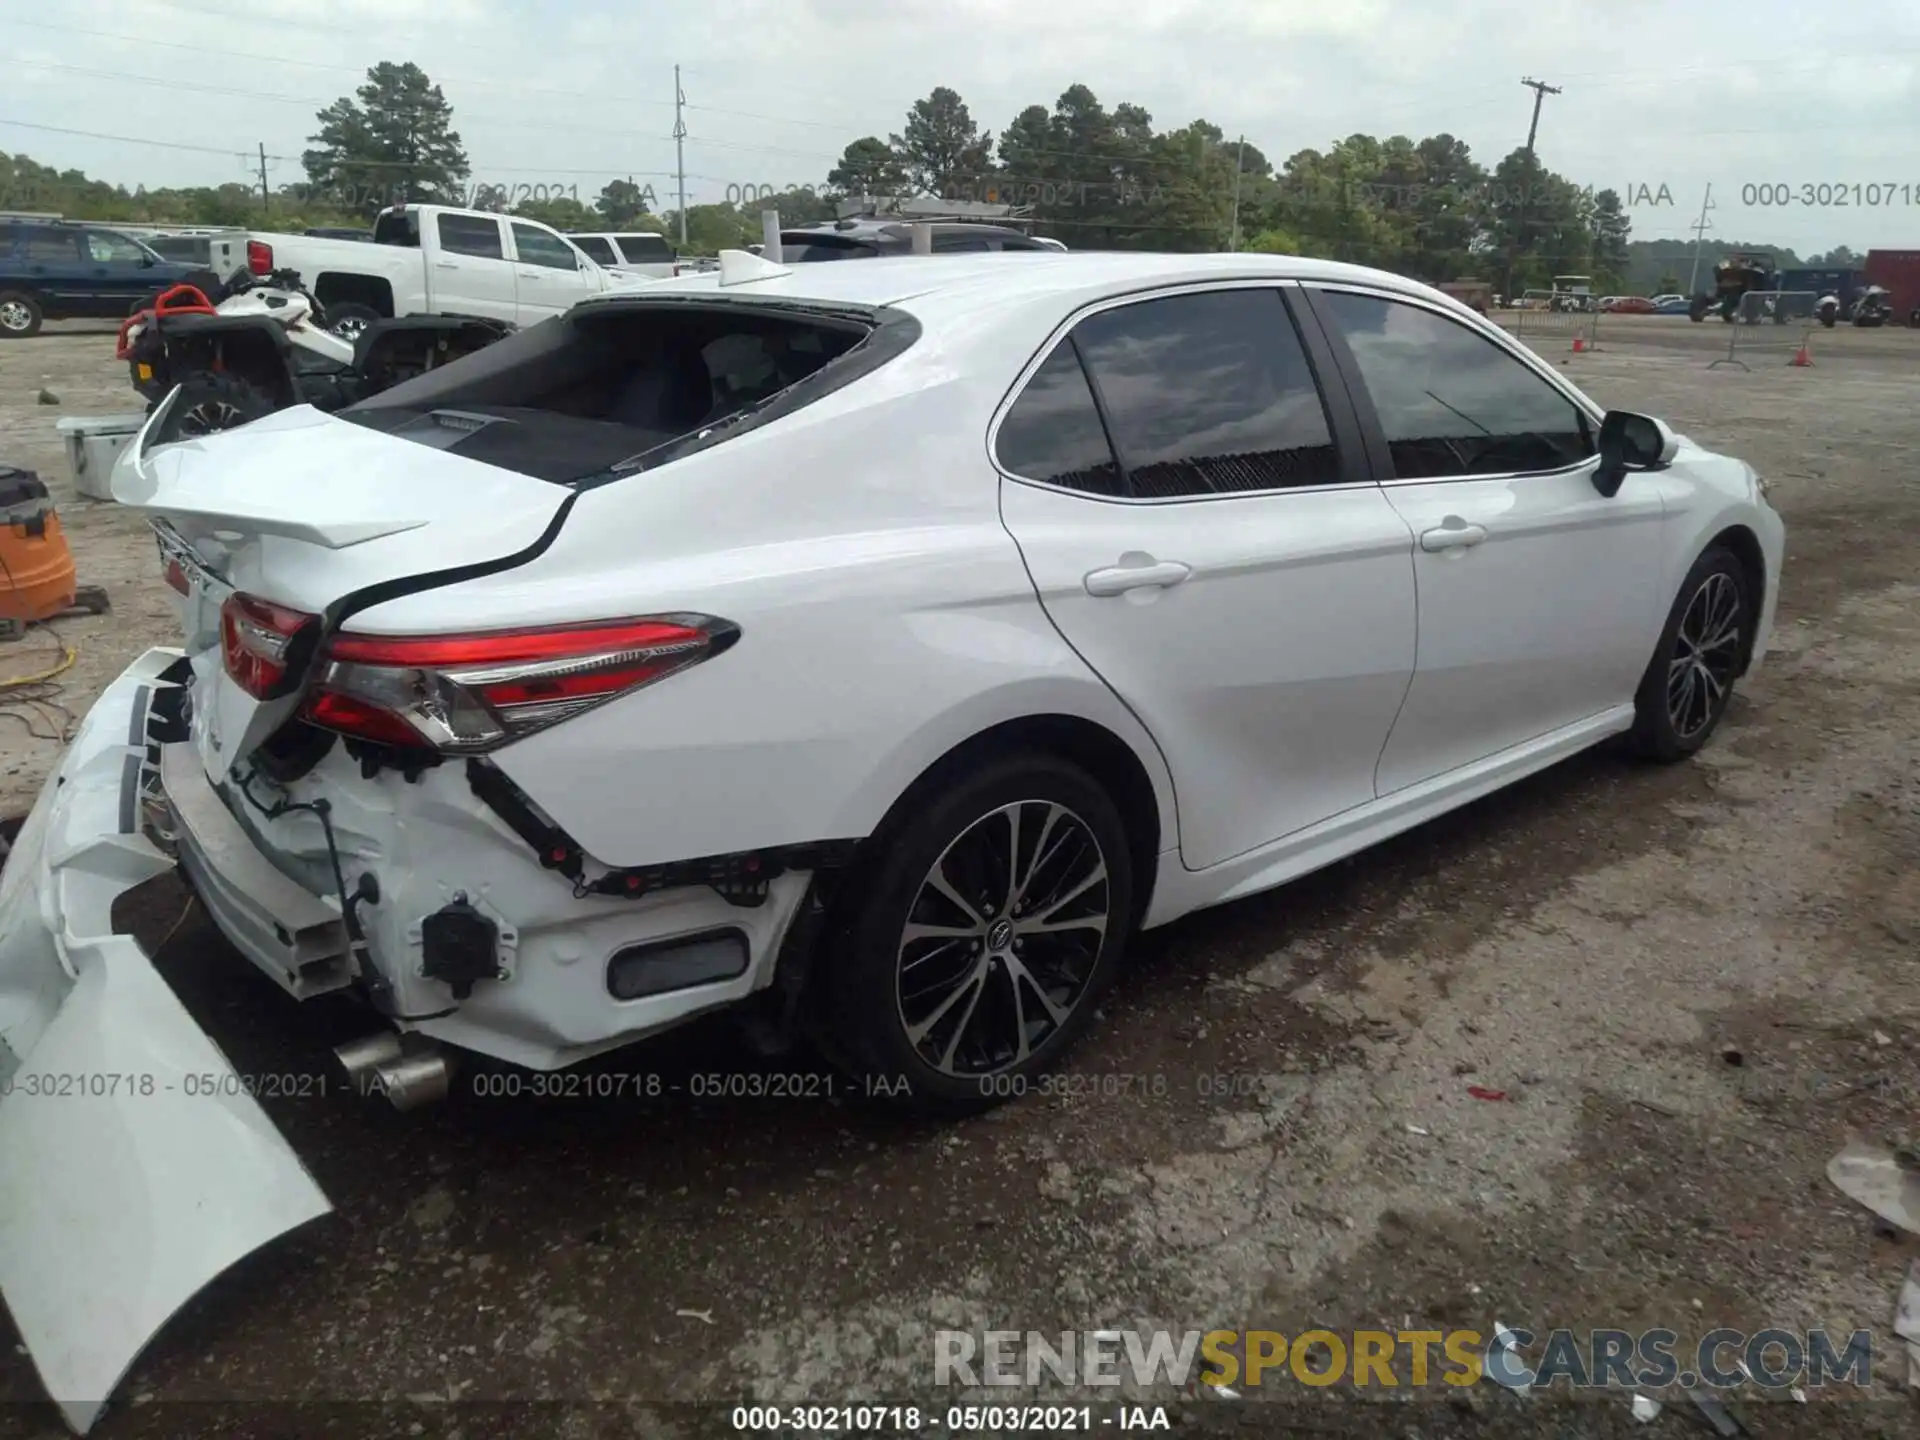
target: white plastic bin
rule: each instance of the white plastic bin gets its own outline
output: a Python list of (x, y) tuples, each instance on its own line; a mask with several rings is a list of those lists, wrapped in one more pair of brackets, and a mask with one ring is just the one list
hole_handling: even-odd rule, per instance
[(110, 476), (116, 456), (134, 439), (147, 418), (144, 412), (108, 416), (73, 416), (60, 418), (55, 426), (65, 442), (69, 465), (76, 491), (81, 495), (98, 500), (111, 500)]

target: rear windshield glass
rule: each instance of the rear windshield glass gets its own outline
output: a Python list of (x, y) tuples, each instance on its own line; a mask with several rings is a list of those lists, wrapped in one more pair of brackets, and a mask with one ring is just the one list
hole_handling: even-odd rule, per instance
[(808, 262), (877, 257), (882, 253), (878, 246), (864, 242), (817, 235), (781, 236), (782, 263)]
[(574, 243), (593, 260), (600, 264), (611, 266), (619, 263), (609, 240), (603, 237), (575, 235), (571, 237)]
[(620, 246), (628, 263), (671, 263), (675, 253), (662, 236), (652, 234), (618, 236)]
[(375, 243), (418, 248), (420, 244), (420, 236), (417, 212), (408, 210), (382, 212), (376, 220), (373, 235)]
[[(851, 366), (878, 323), (874, 316), (784, 306), (685, 304), (591, 305), (520, 332), (472, 355), (408, 380), (339, 413), (346, 419), (555, 483), (582, 483), (653, 467), (684, 451), (687, 442), (787, 406), (785, 392), (846, 360)], [(827, 393), (835, 384), (822, 384), (804, 394)]]

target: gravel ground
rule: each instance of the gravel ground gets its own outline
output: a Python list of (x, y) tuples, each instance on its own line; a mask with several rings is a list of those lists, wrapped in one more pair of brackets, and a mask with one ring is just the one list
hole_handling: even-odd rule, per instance
[[(1798, 1406), (1747, 1393), (1731, 1403), (1752, 1434), (1915, 1435), (1920, 1413), (1889, 1323), (1919, 1239), (1886, 1230), (1824, 1179), (1824, 1163), (1852, 1135), (1894, 1141), (1920, 1131), (1920, 529), (1920, 334), (1816, 331), (1813, 369), (1787, 368), (1779, 350), (1710, 371), (1722, 328), (1623, 316), (1592, 355), (1537, 341), (1604, 403), (1649, 411), (1768, 474), (1790, 533), (1776, 648), (1696, 762), (1664, 770), (1592, 753), (1295, 885), (1151, 933), (1062, 1086), (956, 1127), (915, 1126), (827, 1100), (531, 1100), (457, 1094), (444, 1108), (407, 1116), (339, 1094), (267, 1105), (338, 1211), (220, 1279), (156, 1340), (97, 1435), (686, 1435), (730, 1428), (701, 1402), (953, 1399), (930, 1390), (933, 1328), (989, 1329), (1530, 1327), (1873, 1331), (1874, 1383)], [(1624, 1398), (1519, 1400), (1491, 1386), (1400, 1394), (1400, 1405), (1289, 1385), (1238, 1403), (1165, 1402), (1182, 1430), (1430, 1436), (1713, 1434), (1680, 1395), (1651, 1426), (1632, 1422)], [(126, 920), (241, 1071), (326, 1070), (327, 1048), (365, 1028), (345, 1007), (294, 1006), (227, 949), (168, 877), (129, 897)], [(115, 614), (60, 627), (81, 652), (63, 697), (77, 712), (139, 647), (172, 637), (165, 593), (138, 523), (60, 492), (82, 578), (110, 588)], [(51, 417), (130, 408), (106, 336), (93, 332), (0, 347), (0, 455), (63, 480)], [(688, 1090), (694, 1076), (742, 1070), (729, 1030), (712, 1024), (620, 1058)], [(0, 1319), (0, 1436), (60, 1433)], [(58, 751), (7, 722), (0, 815), (23, 809)], [(27, 639), (8, 671), (33, 666), (46, 642)]]

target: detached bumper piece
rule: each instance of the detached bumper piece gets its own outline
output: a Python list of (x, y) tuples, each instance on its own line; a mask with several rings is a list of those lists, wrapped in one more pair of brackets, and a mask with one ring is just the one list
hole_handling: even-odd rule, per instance
[(772, 881), (791, 871), (817, 872), (842, 868), (852, 862), (857, 842), (850, 840), (814, 842), (612, 870), (592, 881), (584, 881), (585, 853), (566, 832), (546, 818), (506, 775), (481, 760), (469, 760), (468, 777), (472, 792), (533, 849), (541, 864), (571, 879), (577, 896), (599, 895), (636, 898), (671, 888), (708, 887), (735, 907), (756, 908), (765, 902)]
[(180, 1003), (133, 937), (112, 932), (111, 909), (116, 898), (174, 863), (143, 833), (142, 804), (158, 790), (153, 763), (178, 726), (179, 651), (152, 649), (113, 682), (88, 714), (0, 870), (0, 1291), (48, 1392), (72, 1428), (84, 1434), (149, 1340), (190, 1297), (243, 1256), (332, 1208), (218, 1048)]

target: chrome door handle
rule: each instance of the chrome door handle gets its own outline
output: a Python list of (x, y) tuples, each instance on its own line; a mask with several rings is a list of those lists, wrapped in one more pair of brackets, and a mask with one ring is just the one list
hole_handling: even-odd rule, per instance
[(1420, 537), (1421, 546), (1425, 551), (1436, 552), (1463, 549), (1479, 544), (1486, 538), (1487, 532), (1484, 527), (1477, 525), (1455, 525), (1441, 527), (1423, 532)]
[(1192, 573), (1190, 566), (1177, 562), (1156, 562), (1141, 556), (1141, 563), (1119, 565), (1089, 572), (1084, 578), (1085, 589), (1091, 596), (1106, 598), (1120, 595), (1136, 589), (1170, 587), (1183, 581)]

